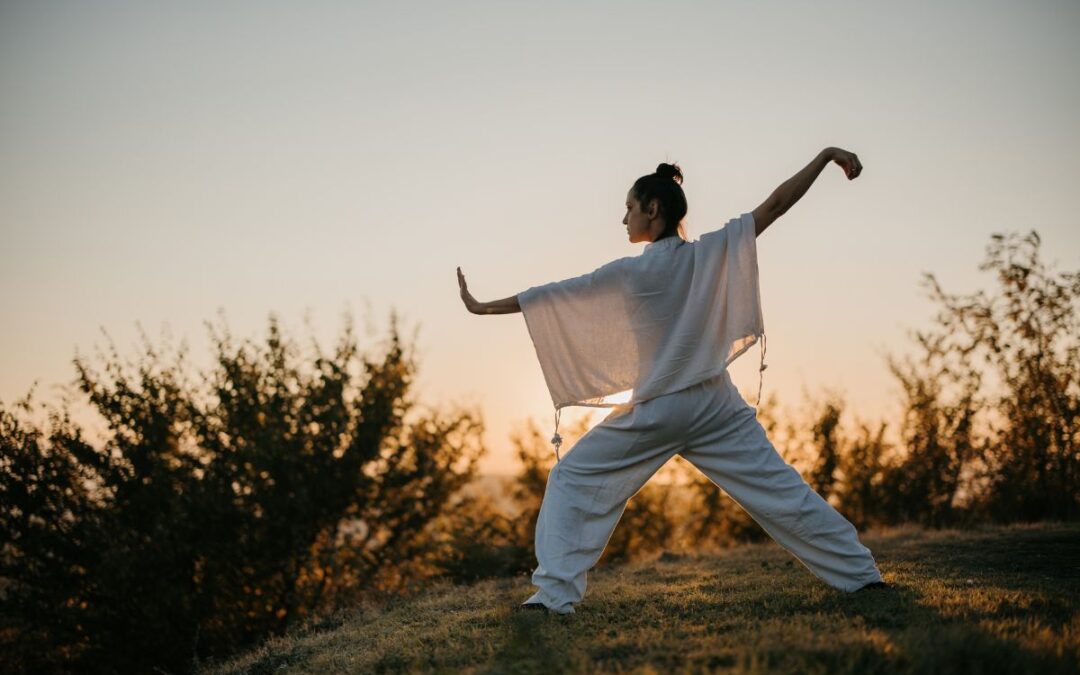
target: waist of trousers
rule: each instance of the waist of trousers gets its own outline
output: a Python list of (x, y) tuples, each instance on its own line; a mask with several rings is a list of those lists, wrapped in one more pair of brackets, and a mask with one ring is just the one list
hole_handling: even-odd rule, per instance
[(686, 386), (674, 391), (668, 392), (642, 400), (634, 401), (633, 400), (624, 405), (627, 411), (636, 405), (645, 404), (657, 399), (682, 395), (710, 388), (718, 388), (735, 387), (730, 378), (730, 374), (726, 368), (715, 374), (708, 376), (691, 385)]
[(720, 372), (702, 379), (694, 384), (679, 389), (642, 400), (632, 400), (625, 403), (615, 404), (609, 414), (603, 420), (608, 421), (634, 411), (637, 406), (647, 405), (652, 402), (662, 400), (667, 401), (674, 397), (678, 397), (698, 393), (711, 389), (734, 388), (729, 372), (725, 369)]

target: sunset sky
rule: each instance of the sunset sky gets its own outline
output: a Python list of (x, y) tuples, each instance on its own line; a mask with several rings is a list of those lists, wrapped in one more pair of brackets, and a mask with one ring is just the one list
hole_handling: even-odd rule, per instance
[[(800, 202), (757, 239), (768, 362), (763, 391), (794, 407), (803, 395), (838, 389), (861, 417), (892, 417), (899, 392), (883, 356), (914, 351), (907, 331), (928, 326), (935, 307), (918, 288), (923, 272), (933, 272), (950, 293), (994, 288), (990, 274), (978, 270), (992, 233), (1039, 231), (1043, 260), (1060, 271), (1080, 269), (1080, 219), (1075, 214), (1080, 164), (1080, 2), (681, 2), (227, 3), (5, 2), (0, 10), (0, 398), (7, 406), (38, 381), (38, 397), (49, 400), (76, 375), (71, 359), (105, 346), (104, 328), (124, 355), (136, 355), (139, 323), (155, 341), (165, 332), (189, 344), (193, 364), (204, 364), (211, 344), (205, 325), (222, 310), (235, 337), (264, 339), (270, 312), (303, 344), (308, 314), (321, 345), (332, 349), (346, 310), (354, 312), (363, 346), (384, 338), (392, 307), (417, 338), (420, 398), (434, 406), (454, 402), (480, 407), (487, 427), (485, 473), (515, 470), (509, 434), (531, 416), (548, 432), (555, 415), (522, 315), (474, 316), (462, 307), (454, 270), (459, 264), (478, 300), (501, 299), (534, 285), (585, 273), (614, 258), (641, 253), (621, 225), (627, 188), (662, 161), (680, 163), (689, 205), (686, 227), (691, 240), (754, 208), (827, 145), (855, 151), (865, 168), (853, 182), (833, 163)], [(757, 394), (758, 345), (731, 365), (732, 378), (752, 403)], [(562, 424), (594, 411), (572, 408)]]

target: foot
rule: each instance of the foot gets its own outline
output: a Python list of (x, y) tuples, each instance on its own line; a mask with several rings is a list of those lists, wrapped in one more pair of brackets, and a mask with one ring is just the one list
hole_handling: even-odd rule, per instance
[(867, 584), (863, 586), (856, 590), (856, 592), (869, 590), (890, 588), (890, 586), (883, 581), (876, 581)]
[(534, 611), (551, 612), (543, 603), (537, 602), (527, 602), (529, 603), (524, 603), (517, 606), (514, 611)]

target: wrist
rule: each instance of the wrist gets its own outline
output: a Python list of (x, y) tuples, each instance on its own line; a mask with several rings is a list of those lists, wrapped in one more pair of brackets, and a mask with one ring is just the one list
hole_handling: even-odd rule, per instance
[(837, 149), (836, 147), (831, 146), (824, 149), (820, 152), (818, 156), (828, 161), (833, 159), (834, 156)]

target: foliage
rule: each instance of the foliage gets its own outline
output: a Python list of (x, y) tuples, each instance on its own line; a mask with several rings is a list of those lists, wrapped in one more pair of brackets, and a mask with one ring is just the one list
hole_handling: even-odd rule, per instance
[[(995, 295), (982, 290), (970, 295), (946, 294), (932, 273), (923, 278), (931, 298), (941, 306), (930, 328), (913, 333), (921, 354), (916, 358), (887, 357), (890, 372), (900, 381), (904, 395), (899, 447), (891, 447), (884, 441), (885, 422), (874, 431), (862, 422), (856, 435), (840, 430), (837, 438), (819, 432), (816, 444), (818, 463), (811, 475), (816, 487), (825, 491), (827, 482), (839, 509), (859, 526), (913, 521), (932, 526), (994, 521), (1076, 520), (1080, 512), (1080, 317), (1075, 310), (1080, 294), (1080, 272), (1053, 274), (1038, 260), (1039, 236), (1033, 231), (1026, 236), (993, 234), (980, 270), (994, 272), (999, 288)], [(816, 422), (815, 431), (835, 428), (842, 402), (829, 403)], [(997, 379), (997, 389), (987, 388), (986, 380)]]
[(284, 337), (272, 316), (265, 348), (213, 331), (215, 366), (194, 385), (186, 373), (183, 348), (172, 365), (144, 338), (145, 352), (135, 364), (122, 363), (113, 346), (101, 375), (76, 356), (79, 386), (108, 424), (109, 438), (100, 450), (85, 442), (66, 414), (53, 414), (49, 435), (34, 430), (12, 410), (0, 408), (0, 525), (5, 543), (0, 569), (5, 591), (2, 611), (7, 672), (144, 672), (156, 667), (173, 671), (282, 632), (303, 618), (357, 601), (366, 594), (398, 591), (426, 572), (424, 561), (436, 547), (424, 533), (455, 492), (475, 474), (481, 426), (473, 413), (420, 411), (410, 394), (416, 363), (401, 340), (395, 317), (383, 356), (360, 356), (349, 325), (334, 354), (325, 356), (316, 344), (312, 367), (306, 369), (295, 345)]
[(988, 486), (981, 496), (982, 507), (996, 520), (1076, 519), (1080, 514), (1080, 336), (1080, 315), (1076, 312), (1080, 291), (1080, 272), (1052, 274), (1038, 258), (1039, 236), (1034, 230), (1025, 236), (994, 234), (980, 270), (993, 272), (1000, 285), (1000, 294), (991, 297), (982, 291), (967, 296), (945, 294), (932, 274), (926, 276), (934, 298), (944, 306), (936, 321), (951, 338), (950, 352), (974, 359), (981, 355), (1001, 384), (999, 392), (987, 396), (983, 404), (998, 413), (999, 420), (990, 420), (993, 451), (984, 453), (982, 474)]
[(532, 538), (524, 535), (525, 519), (512, 517), (503, 512), (490, 495), (479, 495), (462, 499), (452, 510), (452, 515), (446, 518), (444, 554), (437, 558), (435, 575), (459, 583), (468, 583), (486, 578), (522, 575), (532, 571), (535, 562)]

